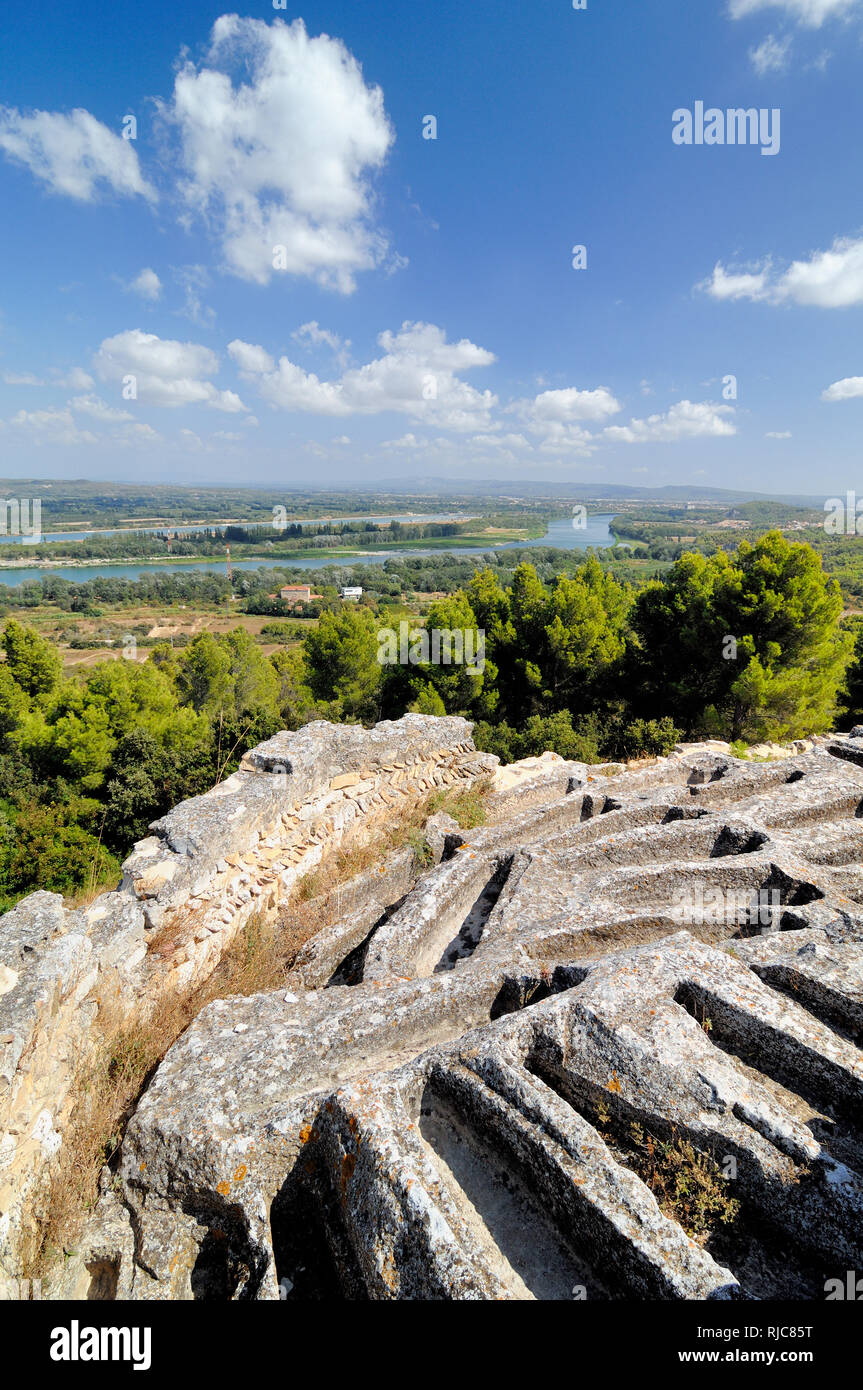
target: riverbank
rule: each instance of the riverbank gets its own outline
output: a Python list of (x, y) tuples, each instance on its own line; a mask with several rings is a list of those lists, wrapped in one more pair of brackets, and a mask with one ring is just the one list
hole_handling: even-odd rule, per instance
[[(423, 558), (438, 555), (480, 556), (512, 549), (544, 547), (563, 550), (606, 549), (617, 543), (609, 527), (615, 514), (588, 515), (586, 525), (575, 527), (570, 518), (554, 520), (546, 525), (544, 534), (525, 539), (505, 540), (477, 536), (435, 537), (413, 540), (382, 542), (380, 546), (311, 548), (275, 556), (271, 551), (233, 552), (232, 571), (264, 569), (281, 570), (320, 570), (334, 565), (351, 566), (382, 563), (389, 559)], [(109, 560), (14, 557), (0, 556), (0, 587), (16, 588), (29, 581), (52, 575), (78, 582), (105, 577), (135, 579), (161, 571), (175, 573), (187, 571), (224, 575), (227, 570), (225, 557), (163, 556), (147, 560), (140, 557), (113, 557)]]
[[(169, 535), (173, 537), (201, 534), (230, 526), (244, 527), (250, 529), (263, 529), (273, 524), (263, 517), (235, 517), (217, 519), (176, 522), (157, 520), (157, 524), (149, 525), (130, 524), (114, 527), (93, 527), (82, 521), (82, 530), (43, 531), (38, 544), (76, 543), (92, 538), (111, 536)], [(421, 513), (325, 515), (320, 517), (288, 516), (280, 523), (280, 528), (295, 525), (307, 527), (332, 525), (353, 522), (367, 522), (377, 525), (385, 525), (395, 521), (407, 524), (437, 522), (468, 522), (482, 519), (470, 512), (425, 514)], [(23, 535), (0, 535), (0, 545), (26, 545), (30, 537)]]
[(238, 541), (220, 542), (196, 553), (158, 553), (133, 556), (106, 554), (79, 558), (66, 552), (52, 556), (40, 546), (28, 547), (26, 554), (7, 559), (0, 551), (0, 570), (29, 567), (48, 568), (88, 568), (131, 564), (168, 566), (183, 563), (224, 564), (223, 556), (227, 545), (231, 545), (233, 561), (259, 559), (272, 563), (310, 560), (324, 554), (338, 558), (413, 551), (419, 547), (432, 552), (481, 547), (491, 549), (504, 545), (529, 544), (544, 537), (545, 524), (541, 526), (518, 528), (494, 528), (490, 530), (445, 536), (411, 537), (364, 542), (360, 545), (313, 545), (311, 536), (307, 545), (284, 548), (281, 541), (246, 542)]

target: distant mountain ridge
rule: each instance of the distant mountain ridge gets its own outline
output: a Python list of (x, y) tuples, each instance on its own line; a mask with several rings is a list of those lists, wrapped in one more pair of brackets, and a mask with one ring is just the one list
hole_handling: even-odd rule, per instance
[[(190, 498), (256, 492), (281, 498), (293, 496), (373, 495), (379, 498), (403, 498), (435, 495), (448, 498), (476, 497), (506, 500), (571, 498), (592, 501), (695, 501), (723, 503), (730, 506), (751, 501), (775, 502), (793, 506), (822, 509), (826, 493), (813, 495), (678, 485), (651, 487), (609, 483), (527, 481), (519, 483), (492, 479), (455, 479), (430, 476), (415, 478), (390, 478), (367, 482), (331, 483), (324, 487), (249, 482), (234, 486), (177, 484), (155, 484), (148, 488), (155, 504), (171, 495), (188, 494)], [(0, 497), (38, 495), (115, 497), (119, 502), (142, 491), (138, 483), (58, 479), (0, 478)]]
[(460, 480), (456, 486), (452, 480), (438, 478), (402, 479), (381, 480), (378, 484), (357, 484), (346, 491), (423, 495), (430, 493), (487, 496), (496, 493), (508, 500), (521, 497), (570, 497), (597, 500), (717, 501), (733, 505), (738, 502), (758, 501), (779, 502), (794, 506), (823, 508), (825, 495), (788, 494), (694, 486), (670, 485), (655, 488), (616, 484), (555, 484), (539, 481), (520, 484), (491, 480)]

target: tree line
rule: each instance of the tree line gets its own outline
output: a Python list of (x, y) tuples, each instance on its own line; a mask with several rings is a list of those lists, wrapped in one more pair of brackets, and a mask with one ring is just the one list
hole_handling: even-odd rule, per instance
[[(10, 617), (3, 628), (0, 673), (0, 906), (39, 886), (74, 895), (116, 878), (120, 860), (153, 820), (184, 798), (204, 791), (235, 768), (244, 751), (282, 728), (296, 729), (313, 719), (368, 723), (406, 713), (461, 714), (474, 721), (476, 744), (508, 761), (550, 749), (585, 761), (666, 753), (677, 740), (709, 736), (748, 741), (797, 738), (863, 717), (863, 625), (855, 632), (842, 626), (842, 596), (812, 547), (772, 532), (729, 553), (687, 553), (664, 575), (636, 590), (592, 556), (573, 570), (544, 576), (524, 558), (510, 570), (484, 563), (456, 591), (433, 599), (423, 620), (429, 629), (484, 633), (483, 664), (381, 663), (381, 635), (405, 618), (399, 595), (381, 592), (372, 604), (327, 606), (299, 643), (267, 656), (244, 630), (195, 636), (181, 651), (159, 642), (143, 662), (108, 659), (77, 675), (64, 675), (58, 650), (32, 628)], [(299, 629), (284, 629), (284, 640), (296, 639)]]

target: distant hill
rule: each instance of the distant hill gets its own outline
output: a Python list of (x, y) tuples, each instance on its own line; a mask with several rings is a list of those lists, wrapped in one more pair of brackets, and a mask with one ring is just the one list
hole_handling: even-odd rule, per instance
[(687, 502), (714, 503), (728, 507), (751, 501), (778, 502), (797, 507), (823, 509), (824, 495), (785, 494), (696, 486), (670, 485), (656, 488), (613, 483), (525, 481), (431, 477), (406, 477), (323, 487), (262, 484), (210, 487), (79, 480), (0, 479), (0, 497), (37, 497), (72, 516), (76, 507), (89, 516), (97, 503), (99, 512), (127, 508), (129, 519), (164, 509), (167, 521), (184, 508), (200, 516), (244, 503), (254, 511), (293, 499), (321, 499), (321, 505), (336, 505), (348, 498), (373, 496), (380, 502), (435, 497), (451, 499), (496, 499), (501, 501), (573, 499), (614, 504), (624, 501)]

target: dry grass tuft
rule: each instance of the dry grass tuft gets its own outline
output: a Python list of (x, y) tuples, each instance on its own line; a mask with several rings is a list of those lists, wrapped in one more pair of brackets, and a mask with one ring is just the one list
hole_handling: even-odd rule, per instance
[(440, 791), (432, 795), (428, 804), (427, 815), (442, 811), (452, 816), (463, 829), (473, 829), (485, 824), (486, 816), (486, 808), (485, 801), (491, 790), (491, 783), (474, 784), (470, 789), (447, 791)]
[(108, 1012), (100, 1014), (96, 1044), (79, 1066), (73, 1086), (73, 1108), (63, 1136), (63, 1144), (43, 1209), (35, 1213), (32, 1236), (24, 1273), (29, 1278), (48, 1278), (62, 1255), (72, 1249), (86, 1217), (97, 1200), (100, 1174), (116, 1155), (127, 1122), (150, 1075), (198, 1010), (191, 996), (164, 999), (148, 1019)]
[(318, 866), (301, 880), (296, 891), (296, 899), (301, 903), (317, 898), (380, 863), (391, 852), (406, 847), (413, 848), (418, 868), (426, 867), (431, 857), (423, 832), (427, 819), (438, 812), (448, 813), (464, 829), (472, 829), (485, 823), (485, 801), (491, 789), (490, 783), (475, 784), (471, 789), (438, 790), (409, 807), (371, 839), (348, 848), (338, 848), (328, 855), (325, 864)]

